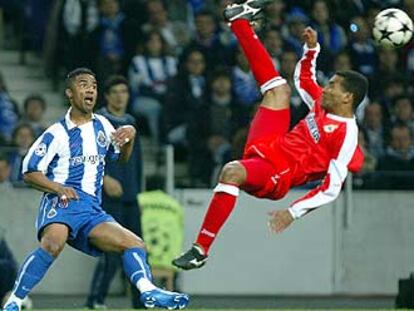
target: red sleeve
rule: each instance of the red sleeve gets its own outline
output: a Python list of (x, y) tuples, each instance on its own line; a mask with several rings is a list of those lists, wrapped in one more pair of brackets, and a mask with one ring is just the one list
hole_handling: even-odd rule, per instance
[(316, 62), (318, 55), (320, 51), (320, 47), (319, 43), (316, 48), (309, 49), (305, 43), (303, 55), (299, 62), (297, 63), (294, 76), (295, 86), (299, 93), (302, 99), (306, 104), (310, 110), (315, 110), (316, 112), (319, 110), (320, 100), (322, 96), (322, 88), (318, 84), (316, 78)]
[(357, 148), (358, 129), (355, 120), (350, 120), (345, 126), (343, 131), (339, 131), (338, 134), (332, 137), (332, 142), (330, 150), (329, 150), (332, 155), (327, 173), (321, 185), (311, 191), (304, 196), (293, 203), (289, 209), (290, 212), (294, 218), (299, 218), (312, 210), (329, 203), (336, 199), (341, 191), (342, 185), (348, 173), (350, 164), (352, 161)]

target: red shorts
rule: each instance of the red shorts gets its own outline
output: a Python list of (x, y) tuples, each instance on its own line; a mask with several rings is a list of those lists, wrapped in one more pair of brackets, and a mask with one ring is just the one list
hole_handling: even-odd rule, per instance
[(240, 187), (246, 192), (256, 197), (272, 199), (279, 199), (286, 195), (290, 188), (291, 174), (290, 168), (285, 156), (282, 152), (272, 156), (272, 162), (266, 156), (266, 152), (263, 152), (263, 146), (269, 145), (265, 142), (272, 142), (289, 131), (290, 119), (290, 109), (278, 110), (272, 110), (260, 106), (251, 124), (244, 152), (243, 160), (238, 161), (245, 167), (247, 174), (246, 182)]

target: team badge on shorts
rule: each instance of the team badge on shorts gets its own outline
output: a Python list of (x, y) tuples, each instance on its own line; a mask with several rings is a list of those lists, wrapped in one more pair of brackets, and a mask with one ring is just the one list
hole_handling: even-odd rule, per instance
[(105, 135), (102, 131), (99, 131), (97, 137), (97, 142), (100, 147), (106, 148), (108, 143), (108, 142)]
[(45, 143), (40, 143), (37, 147), (34, 152), (36, 156), (41, 157), (45, 156), (47, 151), (47, 147)]
[(55, 208), (51, 208), (47, 215), (47, 218), (50, 219), (56, 216), (57, 214), (57, 212)]

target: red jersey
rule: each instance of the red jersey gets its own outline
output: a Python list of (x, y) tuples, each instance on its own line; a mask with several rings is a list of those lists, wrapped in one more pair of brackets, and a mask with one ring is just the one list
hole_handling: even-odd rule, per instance
[(293, 217), (298, 218), (315, 208), (333, 201), (339, 194), (343, 183), (349, 171), (356, 172), (362, 167), (364, 156), (358, 145), (358, 130), (355, 118), (346, 118), (328, 113), (321, 107), (322, 95), (322, 88), (317, 84), (315, 75), (316, 59), (320, 50), (319, 44), (315, 49), (308, 49), (305, 45), (303, 58), (298, 62), (295, 73), (295, 85), (305, 103), (310, 107), (310, 113), (302, 120), (287, 134), (281, 135), (269, 142), (256, 145), (257, 150), (274, 163), (279, 166), (282, 157), (286, 160), (288, 168), (279, 175), (285, 172), (290, 175), (290, 187), (302, 185), (310, 181), (317, 180), (324, 178), (322, 184), (304, 196), (293, 203), (289, 209)]

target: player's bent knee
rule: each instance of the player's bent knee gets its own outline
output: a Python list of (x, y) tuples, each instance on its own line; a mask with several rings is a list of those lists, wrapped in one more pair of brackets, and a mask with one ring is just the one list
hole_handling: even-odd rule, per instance
[(220, 182), (226, 183), (230, 183), (234, 184), (239, 185), (243, 184), (246, 178), (246, 173), (245, 169), (243, 165), (237, 161), (233, 161), (228, 163), (223, 167), (220, 177)]
[(59, 237), (48, 236), (44, 236), (41, 241), (41, 248), (42, 248), (47, 252), (54, 257), (58, 257), (61, 252), (63, 251), (65, 244), (64, 240), (63, 242)]
[(289, 85), (287, 83), (274, 88), (269, 90), (265, 93), (262, 101), (262, 105), (271, 109), (282, 110), (280, 109), (285, 109), (289, 108), (290, 102), (291, 93), (291, 89)]

